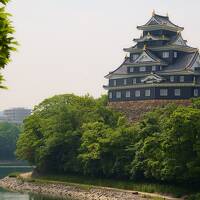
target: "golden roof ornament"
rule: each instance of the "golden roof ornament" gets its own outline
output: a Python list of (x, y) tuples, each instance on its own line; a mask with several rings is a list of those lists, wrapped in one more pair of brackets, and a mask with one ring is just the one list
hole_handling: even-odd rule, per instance
[(144, 50), (146, 50), (147, 45), (145, 43), (143, 49)]

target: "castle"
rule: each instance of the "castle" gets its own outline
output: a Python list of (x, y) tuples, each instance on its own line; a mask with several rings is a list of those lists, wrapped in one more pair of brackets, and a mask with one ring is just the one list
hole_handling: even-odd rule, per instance
[(186, 40), (184, 40), (181, 34), (184, 28), (174, 24), (170, 20), (168, 16), (163, 16), (153, 13), (151, 19), (145, 24), (141, 26), (137, 26), (137, 29), (143, 31), (140, 37), (133, 40), (136, 44), (133, 46), (128, 48), (124, 48), (124, 51), (128, 53), (122, 64), (115, 70), (104, 76), (109, 80), (109, 84), (103, 87), (108, 91), (109, 103), (115, 107), (121, 107), (125, 102), (129, 102), (128, 105), (134, 105), (149, 102), (161, 102), (161, 104), (177, 100), (177, 102), (187, 103), (190, 98), (200, 97), (200, 58), (198, 49), (188, 46)]

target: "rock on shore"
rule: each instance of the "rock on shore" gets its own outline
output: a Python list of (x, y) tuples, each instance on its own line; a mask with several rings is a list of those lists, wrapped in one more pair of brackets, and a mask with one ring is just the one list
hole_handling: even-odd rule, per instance
[(128, 191), (124, 191), (116, 189), (97, 187), (93, 187), (89, 189), (84, 189), (80, 186), (72, 185), (68, 186), (63, 184), (45, 183), (46, 184), (40, 183), (23, 181), (23, 180), (15, 178), (14, 178), (7, 177), (1, 180), (0, 181), (0, 187), (8, 189), (13, 191), (24, 192), (47, 195), (58, 198), (60, 197), (65, 198), (69, 198), (79, 200), (147, 200), (147, 199), (136, 193)]

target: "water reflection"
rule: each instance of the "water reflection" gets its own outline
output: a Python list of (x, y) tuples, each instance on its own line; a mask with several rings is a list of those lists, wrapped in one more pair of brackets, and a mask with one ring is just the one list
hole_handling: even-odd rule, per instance
[[(0, 200), (58, 200), (58, 198), (53, 198), (40, 195), (26, 194), (24, 194), (13, 192), (8, 191), (0, 188)], [(0, 164), (0, 179), (6, 176), (11, 173), (16, 172), (27, 172), (32, 171), (32, 168), (28, 166), (14, 166), (16, 165), (5, 166)]]
[(58, 198), (53, 198), (45, 196), (40, 195), (28, 194), (24, 194), (13, 192), (7, 191), (5, 190), (0, 188), (0, 200), (58, 200)]
[(0, 165), (0, 179), (3, 178), (9, 174), (15, 172), (28, 172), (32, 171), (32, 167), (26, 166), (4, 166)]

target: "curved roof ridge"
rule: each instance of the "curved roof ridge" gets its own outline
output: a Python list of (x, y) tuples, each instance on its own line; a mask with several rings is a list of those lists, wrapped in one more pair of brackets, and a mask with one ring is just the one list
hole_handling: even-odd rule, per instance
[(137, 39), (133, 39), (133, 41), (137, 42), (146, 41), (147, 38), (149, 41), (149, 39), (160, 40), (169, 40), (169, 38), (164, 35), (162, 36), (156, 36), (149, 34), (150, 35), (146, 35)]
[(171, 40), (166, 44), (168, 45), (172, 45), (177, 41), (178, 41), (179, 38), (181, 38), (181, 39), (184, 43), (183, 47), (184, 46), (190, 47), (186, 44), (187, 41), (183, 39), (182, 35), (179, 31), (177, 34), (178, 35), (173, 36)]
[[(149, 27), (158, 25), (160, 26), (164, 26), (164, 25), (166, 26), (180, 30), (180, 31), (184, 29), (184, 28), (177, 25), (172, 22), (171, 21), (168, 16), (164, 16), (156, 14), (154, 14), (150, 19), (149, 21), (148, 19), (148, 22), (141, 26), (137, 26), (138, 29), (140, 29), (140, 28), (149, 26)], [(158, 24), (149, 24), (154, 21)]]
[(151, 50), (145, 50), (146, 52), (151, 58), (160, 62), (165, 63), (163, 60), (159, 58), (151, 52), (149, 51)]
[(126, 56), (123, 62), (118, 68), (113, 71), (109, 72), (105, 77), (106, 78), (110, 75), (114, 73), (120, 69), (122, 67), (123, 67), (126, 62), (129, 58), (127, 57)]
[(190, 68), (192, 65), (193, 67), (193, 65), (198, 57), (199, 55), (199, 51), (197, 50), (194, 55), (192, 59), (191, 58), (191, 62), (184, 68), (186, 69)]

